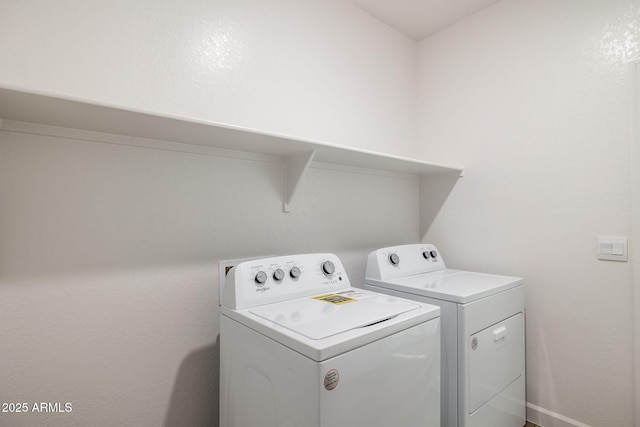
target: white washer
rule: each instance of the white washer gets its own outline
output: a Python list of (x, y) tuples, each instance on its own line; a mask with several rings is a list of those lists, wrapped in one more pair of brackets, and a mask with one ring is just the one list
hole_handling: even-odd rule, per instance
[(230, 271), (221, 299), (220, 338), (220, 427), (386, 427), (390, 426), (417, 427), (439, 427), (440, 420), (440, 309), (435, 306), (351, 287), (341, 261), (333, 254), (306, 254), (255, 260), (241, 263)]
[(442, 427), (521, 427), (526, 423), (525, 374), (524, 284), (521, 278), (493, 275), (448, 269), (436, 248), (430, 244), (416, 244), (383, 248), (372, 252), (368, 258), (365, 283), (367, 289), (441, 306), (442, 350), (441, 360), (442, 378)]

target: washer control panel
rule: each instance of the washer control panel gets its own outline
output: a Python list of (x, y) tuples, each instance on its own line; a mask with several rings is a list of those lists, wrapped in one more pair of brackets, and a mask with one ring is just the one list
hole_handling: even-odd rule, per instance
[(339, 290), (350, 286), (344, 267), (336, 255), (325, 253), (320, 254), (305, 254), (258, 259), (244, 262), (231, 269), (227, 277), (222, 296), (221, 305), (234, 309), (240, 309), (287, 300), (308, 295), (314, 295), (325, 292)]
[(444, 261), (435, 246), (431, 244), (412, 244), (382, 248), (369, 254), (366, 272), (366, 279), (385, 280), (417, 274), (426, 273), (446, 269)]

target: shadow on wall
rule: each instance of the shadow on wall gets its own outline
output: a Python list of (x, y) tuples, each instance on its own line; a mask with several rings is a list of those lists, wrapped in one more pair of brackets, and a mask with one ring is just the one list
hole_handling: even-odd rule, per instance
[(215, 427), (219, 426), (219, 364), (220, 348), (218, 335), (214, 344), (199, 349), (189, 354), (181, 364), (176, 377), (164, 427), (181, 427), (185, 426), (196, 427), (200, 426)]
[(445, 173), (421, 178), (420, 185), (420, 241), (424, 242), (427, 232), (431, 226), (445, 202), (462, 177), (461, 172), (453, 172), (451, 173)]

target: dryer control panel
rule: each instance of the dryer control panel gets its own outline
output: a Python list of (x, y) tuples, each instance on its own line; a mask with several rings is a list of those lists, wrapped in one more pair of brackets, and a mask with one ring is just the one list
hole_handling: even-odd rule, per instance
[(295, 298), (348, 288), (350, 284), (342, 263), (336, 255), (327, 253), (294, 255), (259, 259), (244, 262), (231, 269), (228, 275), (222, 295), (221, 305), (237, 310), (288, 300)]
[(431, 244), (410, 244), (388, 247), (379, 249), (369, 254), (366, 275), (366, 279), (382, 280), (386, 280), (418, 274), (426, 273), (446, 269), (445, 262), (435, 246)]

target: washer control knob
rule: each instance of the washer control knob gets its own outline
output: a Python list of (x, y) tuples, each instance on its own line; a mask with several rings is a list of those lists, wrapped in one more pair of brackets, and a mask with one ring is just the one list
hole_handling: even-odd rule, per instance
[(400, 259), (399, 257), (396, 253), (392, 253), (394, 254), (389, 255), (389, 262), (394, 266), (399, 264), (400, 263)]
[(330, 275), (334, 273), (335, 269), (335, 268), (334, 264), (330, 261), (326, 261), (322, 263), (322, 270), (325, 275)]
[(434, 250), (432, 250), (431, 249), (430, 254), (432, 258), (436, 258), (438, 255), (436, 251)]
[(429, 251), (424, 251), (422, 254), (424, 258), (428, 260), (430, 257)]
[(279, 268), (274, 271), (273, 276), (274, 280), (279, 281), (280, 281), (284, 278), (285, 274), (285, 272), (281, 269)]
[(263, 286), (264, 284), (267, 280), (267, 275), (264, 271), (260, 271), (256, 274), (255, 279), (255, 281), (258, 287), (259, 286)]
[(299, 268), (294, 266), (295, 267), (292, 267), (289, 273), (291, 278), (296, 279), (300, 276), (301, 272)]

